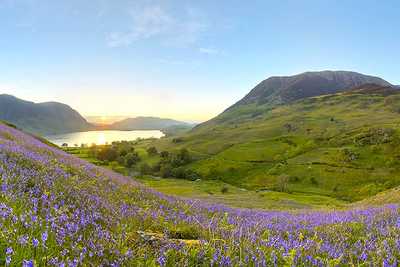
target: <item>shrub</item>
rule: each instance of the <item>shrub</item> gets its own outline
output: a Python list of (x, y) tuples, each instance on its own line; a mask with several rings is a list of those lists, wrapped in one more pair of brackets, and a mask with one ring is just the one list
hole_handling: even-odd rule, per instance
[(184, 141), (183, 138), (173, 138), (172, 141), (174, 143), (182, 143)]
[(190, 163), (192, 160), (191, 156), (190, 155), (188, 150), (184, 148), (180, 150), (178, 154), (174, 156), (171, 163), (173, 167), (178, 167), (183, 166)]
[(172, 177), (173, 176), (172, 169), (171, 165), (167, 164), (160, 166), (160, 176), (164, 178)]
[(155, 148), (157, 147), (151, 146), (153, 147), (149, 147), (147, 150), (147, 153), (151, 156), (157, 155), (158, 153), (157, 149)]
[(279, 176), (278, 175), (277, 182), (277, 190), (281, 192), (288, 192), (288, 190), (289, 176), (284, 174), (283, 174)]
[(310, 180), (311, 184), (317, 186), (319, 184), (317, 180), (313, 177), (311, 177)]
[(187, 178), (186, 177), (186, 172), (184, 168), (185, 167), (177, 167), (172, 170), (172, 176), (176, 178), (183, 179)]
[(202, 178), (201, 175), (196, 172), (192, 170), (188, 169), (187, 171), (186, 169), (185, 175), (185, 179), (189, 180), (194, 181), (198, 179), (201, 179)]
[(165, 159), (169, 157), (169, 152), (167, 151), (162, 151), (160, 154), (161, 158)]
[(221, 189), (221, 193), (224, 194), (228, 193), (229, 189), (225, 184)]
[(152, 170), (152, 169), (149, 164), (144, 162), (144, 163), (141, 164), (139, 168), (140, 173), (143, 175), (151, 174)]
[(113, 147), (105, 146), (98, 150), (96, 154), (96, 158), (102, 161), (114, 161), (117, 159), (118, 155), (117, 149)]
[(137, 152), (131, 152), (127, 154), (124, 158), (125, 162), (125, 166), (129, 168), (130, 167), (131, 167), (137, 163), (139, 160), (140, 162), (140, 158)]

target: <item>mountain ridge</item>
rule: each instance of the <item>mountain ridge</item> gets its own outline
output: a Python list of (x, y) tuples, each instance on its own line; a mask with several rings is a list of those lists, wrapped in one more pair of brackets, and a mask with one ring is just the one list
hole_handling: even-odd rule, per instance
[(267, 110), (280, 105), (291, 103), (295, 101), (311, 97), (343, 92), (364, 84), (376, 84), (382, 86), (389, 86), (394, 87), (393, 85), (380, 77), (368, 75), (352, 71), (338, 71), (327, 70), (323, 71), (309, 71), (290, 76), (272, 76), (262, 81), (252, 89), (241, 99), (226, 109), (221, 113), (215, 117), (194, 127), (192, 131), (195, 131), (209, 125), (215, 125), (228, 122), (233, 123), (243, 119), (248, 120), (258, 116)]
[(281, 104), (288, 103), (294, 100), (320, 95), (339, 92), (353, 87), (368, 83), (372, 83), (381, 85), (392, 86), (390, 83), (378, 77), (363, 74), (351, 71), (336, 71), (326, 70), (324, 71), (310, 71), (290, 76), (272, 76), (264, 80), (257, 85), (245, 96), (226, 110), (227, 111), (239, 105), (256, 103), (257, 104)]
[(160, 130), (171, 127), (176, 126), (190, 126), (190, 124), (185, 122), (172, 119), (155, 117), (151, 116), (140, 116), (136, 117), (130, 118), (115, 122), (108, 126), (109, 129), (120, 130)]
[(26, 131), (36, 134), (45, 135), (65, 133), (77, 131), (82, 131), (91, 129), (93, 126), (89, 123), (75, 110), (66, 104), (53, 101), (38, 103), (21, 99), (9, 94), (0, 94), (0, 119), (9, 122)]

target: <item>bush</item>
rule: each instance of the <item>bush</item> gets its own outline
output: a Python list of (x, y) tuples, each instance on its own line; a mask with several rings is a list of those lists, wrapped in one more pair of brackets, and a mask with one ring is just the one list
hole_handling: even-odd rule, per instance
[(102, 161), (114, 161), (117, 159), (118, 155), (117, 149), (113, 147), (105, 146), (98, 150), (96, 154), (96, 158)]
[(156, 148), (157, 147), (151, 146), (153, 147), (149, 147), (147, 150), (148, 155), (153, 156), (158, 154), (158, 152)]
[(131, 152), (127, 154), (124, 158), (125, 162), (125, 166), (129, 168), (136, 164), (139, 160), (140, 162), (140, 158), (137, 152)]
[(151, 174), (152, 170), (152, 169), (148, 163), (142, 163), (139, 168), (139, 170), (142, 175), (146, 175)]
[(188, 169), (187, 171), (186, 169), (185, 175), (185, 179), (189, 180), (194, 181), (198, 179), (201, 179), (202, 178), (201, 175), (196, 172), (192, 170)]
[(164, 178), (168, 178), (173, 176), (173, 174), (171, 165), (167, 164), (166, 165), (162, 165), (160, 168), (160, 176)]
[(287, 175), (280, 175), (277, 179), (277, 190), (281, 192), (288, 192), (288, 190), (289, 176)]
[(184, 141), (183, 138), (173, 138), (172, 141), (174, 143), (182, 143)]
[(192, 160), (191, 156), (190, 155), (188, 150), (184, 148), (179, 151), (179, 153), (172, 159), (172, 163), (171, 161), (173, 167), (178, 167), (183, 166), (190, 163)]
[(318, 185), (318, 181), (313, 177), (311, 177), (310, 180), (311, 184), (314, 185)]
[(186, 172), (184, 168), (185, 167), (177, 167), (179, 168), (174, 168), (172, 171), (172, 176), (176, 178), (183, 179), (187, 178), (186, 177)]
[(169, 157), (169, 152), (167, 151), (162, 151), (160, 154), (161, 158), (165, 159)]
[(221, 189), (221, 193), (224, 194), (228, 193), (229, 189), (225, 184)]

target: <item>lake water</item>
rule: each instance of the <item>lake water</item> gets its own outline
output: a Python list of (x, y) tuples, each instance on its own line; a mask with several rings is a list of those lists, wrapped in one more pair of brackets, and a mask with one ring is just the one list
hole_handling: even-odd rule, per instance
[(65, 143), (71, 147), (76, 145), (80, 146), (82, 144), (90, 145), (93, 144), (101, 145), (106, 144), (110, 144), (115, 141), (131, 141), (135, 140), (139, 138), (160, 138), (164, 136), (163, 132), (156, 130), (128, 131), (119, 131), (110, 130), (106, 131), (96, 131), (78, 132), (56, 135), (47, 136), (46, 139), (55, 144), (60, 146)]

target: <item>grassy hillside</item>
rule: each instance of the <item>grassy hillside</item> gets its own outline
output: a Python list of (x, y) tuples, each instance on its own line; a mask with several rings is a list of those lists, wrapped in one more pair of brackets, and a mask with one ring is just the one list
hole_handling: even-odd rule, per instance
[(360, 210), (305, 212), (295, 213), (234, 209), (195, 200), (174, 198), (153, 191), (128, 178), (90, 164), (47, 145), (34, 138), (0, 123), (0, 168), (1, 180), (0, 203), (0, 264), (15, 266), (289, 266), (364, 265), (394, 265), (400, 256), (398, 246), (400, 231), (398, 219), (400, 215), (397, 205)]
[(354, 204), (360, 206), (373, 205), (382, 205), (390, 203), (400, 203), (400, 187), (396, 187), (396, 188), (391, 189), (380, 193), (372, 197), (363, 200), (359, 202), (358, 202)]
[(396, 91), (383, 87), (379, 87), (372, 91), (370, 87), (345, 93), (308, 98), (291, 104), (273, 107), (266, 105), (243, 105), (219, 116), (211, 121), (197, 127), (189, 133), (177, 138), (165, 138), (146, 145), (155, 145), (159, 151), (187, 148), (197, 160), (187, 167), (197, 172), (204, 178), (217, 179), (234, 185), (251, 189), (260, 189), (283, 190), (287, 192), (308, 193), (329, 196), (345, 200), (356, 201), (394, 187), (400, 184), (400, 123), (399, 117), (400, 107), (400, 96)]

